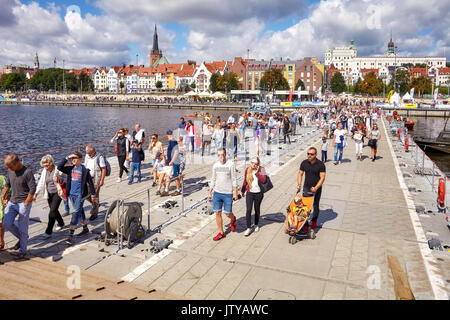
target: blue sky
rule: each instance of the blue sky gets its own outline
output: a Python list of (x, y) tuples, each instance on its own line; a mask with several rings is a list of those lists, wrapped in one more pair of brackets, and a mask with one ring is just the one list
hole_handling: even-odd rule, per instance
[[(450, 14), (450, 2), (438, 0), (399, 0), (395, 2), (388, 0), (279, 0), (171, 0), (166, 2), (158, 0), (59, 0), (55, 1), (37, 0), (2, 0), (2, 10), (0, 14), (0, 39), (5, 45), (0, 48), (0, 64), (20, 63), (31, 64), (34, 52), (38, 52), (44, 66), (50, 64), (55, 56), (73, 66), (112, 65), (124, 63), (136, 64), (136, 53), (140, 54), (138, 63), (147, 65), (152, 41), (154, 24), (158, 24), (159, 46), (170, 62), (183, 62), (189, 59), (197, 61), (230, 60), (237, 56), (246, 57), (248, 47), (252, 58), (288, 57), (296, 60), (308, 56), (315, 56), (322, 60), (326, 49), (349, 44), (350, 40), (354, 39), (360, 55), (384, 54), (392, 28), (395, 43), (404, 55), (450, 55)], [(71, 14), (66, 11), (73, 6), (80, 9)]]

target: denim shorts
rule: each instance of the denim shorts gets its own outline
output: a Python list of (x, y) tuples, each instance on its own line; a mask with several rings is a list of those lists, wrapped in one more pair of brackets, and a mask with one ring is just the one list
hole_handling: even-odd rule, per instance
[(173, 175), (171, 175), (175, 178), (179, 176), (180, 170), (180, 164), (173, 164)]
[(216, 212), (222, 211), (222, 207), (223, 208), (223, 212), (227, 214), (231, 214), (232, 212), (233, 195), (231, 194), (226, 194), (215, 192), (214, 191), (212, 201), (213, 207), (213, 211)]

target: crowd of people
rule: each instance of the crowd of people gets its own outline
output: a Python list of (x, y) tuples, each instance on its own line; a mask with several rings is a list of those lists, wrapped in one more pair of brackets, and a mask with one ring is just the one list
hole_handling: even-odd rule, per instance
[[(308, 148), (307, 157), (300, 165), (297, 178), (298, 191), (302, 189), (303, 176), (303, 191), (314, 196), (313, 218), (311, 228), (316, 228), (322, 187), (325, 181), (327, 155), (330, 138), (334, 153), (334, 164), (338, 165), (343, 159), (343, 151), (347, 144), (347, 139), (354, 138), (356, 149), (356, 159), (362, 161), (363, 147), (366, 137), (371, 150), (371, 159), (375, 162), (378, 145), (381, 135), (377, 125), (377, 120), (380, 114), (370, 102), (360, 103), (345, 101), (332, 101), (328, 107), (298, 110), (290, 113), (240, 113), (236, 119), (232, 114), (226, 120), (207, 114), (187, 120), (183, 116), (175, 127), (166, 131), (167, 143), (165, 147), (157, 133), (152, 134), (148, 143), (145, 129), (138, 122), (130, 135), (128, 128), (120, 128), (112, 138), (118, 162), (117, 183), (122, 182), (123, 174), (127, 174), (127, 184), (141, 183), (143, 179), (141, 170), (146, 148), (151, 156), (152, 171), (149, 180), (157, 196), (168, 197), (171, 183), (175, 181), (175, 191), (170, 195), (175, 196), (182, 194), (181, 185), (188, 158), (217, 156), (212, 168), (208, 197), (212, 204), (219, 232), (214, 238), (216, 242), (226, 236), (223, 227), (222, 211), (229, 218), (231, 231), (236, 231), (236, 217), (233, 213), (233, 202), (240, 198), (236, 168), (239, 151), (253, 150), (249, 166), (245, 170), (242, 186), (240, 190), (241, 196), (246, 198), (246, 236), (258, 231), (264, 193), (270, 190), (270, 178), (261, 163), (261, 156), (268, 154), (271, 148), (291, 143), (291, 135), (296, 135), (301, 127), (308, 128), (314, 125), (323, 130), (321, 150), (322, 160), (317, 159), (318, 151), (315, 147)], [(63, 216), (69, 214), (69, 202), (72, 208), (67, 243), (73, 245), (75, 231), (81, 222), (82, 231), (76, 235), (81, 236), (89, 232), (84, 206), (85, 199), (91, 203), (90, 222), (98, 217), (100, 204), (99, 197), (106, 178), (112, 172), (107, 158), (96, 151), (94, 145), (88, 145), (85, 150), (84, 161), (82, 152), (75, 151), (56, 163), (51, 155), (44, 156), (40, 162), (43, 169), (37, 185), (32, 171), (21, 163), (18, 156), (13, 154), (7, 156), (4, 162), (8, 170), (7, 177), (0, 177), (0, 185), (2, 189), (0, 223), (0, 249), (4, 248), (3, 234), (5, 230), (11, 232), (19, 240), (12, 249), (19, 250), (16, 256), (23, 259), (27, 252), (29, 216), (33, 201), (41, 196), (48, 201), (49, 217), (47, 228), (42, 236), (45, 240), (52, 236), (53, 228), (58, 231), (65, 227)], [(59, 206), (64, 200), (65, 214), (59, 213)], [(254, 208), (254, 229), (252, 229), (251, 215)], [(14, 221), (18, 215), (18, 226)]]

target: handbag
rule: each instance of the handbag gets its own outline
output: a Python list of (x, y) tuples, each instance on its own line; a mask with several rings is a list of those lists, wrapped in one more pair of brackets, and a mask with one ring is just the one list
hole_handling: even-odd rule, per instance
[(273, 188), (273, 185), (268, 175), (266, 175), (266, 181), (267, 182), (263, 183), (259, 181), (258, 182), (259, 186), (262, 192), (265, 193)]
[(376, 145), (376, 141), (378, 140), (374, 139), (370, 139), (368, 142), (368, 146), (373, 147), (377, 146)]

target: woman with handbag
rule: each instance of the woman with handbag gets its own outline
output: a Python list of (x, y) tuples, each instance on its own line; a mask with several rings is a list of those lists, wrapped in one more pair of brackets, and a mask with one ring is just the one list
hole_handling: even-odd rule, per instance
[(376, 158), (377, 149), (378, 141), (380, 140), (381, 136), (380, 132), (379, 132), (377, 124), (373, 124), (372, 129), (369, 134), (369, 140), (368, 144), (371, 148), (372, 158), (371, 157), (373, 163), (374, 162)]
[(362, 155), (363, 145), (363, 141), (365, 133), (363, 128), (363, 124), (361, 123), (359, 123), (353, 135), (353, 138), (355, 142), (356, 154), (357, 160), (363, 161)]
[(51, 155), (47, 155), (42, 158), (40, 163), (43, 168), (36, 192), (33, 197), (33, 201), (35, 201), (38, 195), (43, 191), (44, 199), (47, 199), (50, 210), (48, 224), (46, 230), (42, 235), (43, 238), (46, 239), (50, 238), (52, 234), (52, 230), (55, 222), (59, 222), (56, 231), (57, 231), (64, 227), (64, 222), (59, 211), (59, 207), (62, 200), (58, 194), (57, 183), (55, 183), (55, 178), (54, 178), (56, 170), (53, 157)]
[(249, 236), (251, 233), (251, 219), (252, 205), (255, 209), (255, 232), (259, 232), (259, 226), (260, 208), (264, 195), (262, 188), (262, 184), (266, 184), (267, 177), (265, 169), (260, 164), (260, 160), (258, 157), (254, 157), (251, 161), (249, 167), (245, 171), (244, 180), (243, 185), (241, 191), (243, 198), (247, 191), (246, 200), (246, 218), (247, 228), (244, 234), (245, 236)]

